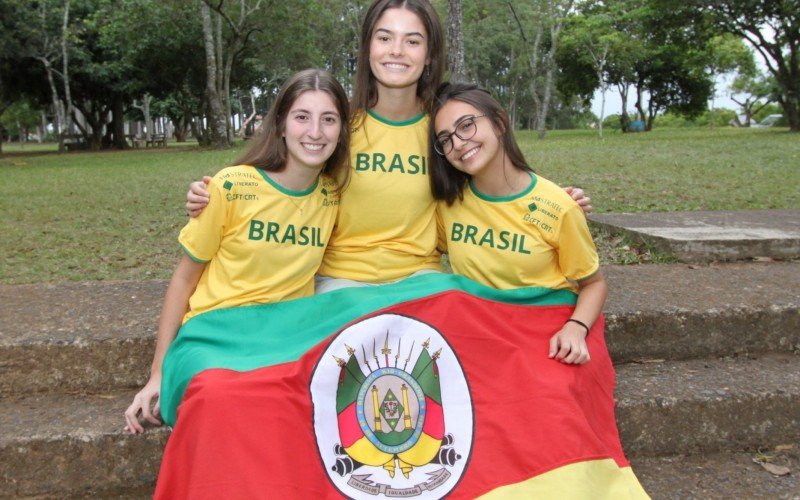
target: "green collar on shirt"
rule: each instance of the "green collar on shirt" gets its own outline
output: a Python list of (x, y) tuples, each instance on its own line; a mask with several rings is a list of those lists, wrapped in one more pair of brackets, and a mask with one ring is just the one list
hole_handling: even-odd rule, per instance
[(392, 126), (406, 126), (414, 124), (422, 120), (425, 116), (424, 112), (410, 118), (406, 120), (399, 121), (391, 120), (382, 116), (378, 114), (372, 109), (368, 109), (367, 112), (370, 116), (382, 123)]
[(527, 195), (534, 189), (537, 183), (537, 176), (532, 172), (528, 172), (531, 178), (531, 182), (524, 190), (519, 193), (506, 196), (491, 196), (480, 192), (474, 185), (472, 179), (470, 179), (469, 186), (472, 192), (479, 198), (485, 201), (492, 202), (506, 202), (515, 200)]
[(267, 182), (271, 184), (274, 187), (280, 192), (289, 196), (298, 197), (305, 196), (313, 192), (316, 188), (319, 182), (319, 178), (317, 178), (313, 184), (308, 188), (304, 190), (300, 191), (291, 190), (284, 187), (279, 184), (269, 176), (265, 170), (259, 168), (257, 169)]

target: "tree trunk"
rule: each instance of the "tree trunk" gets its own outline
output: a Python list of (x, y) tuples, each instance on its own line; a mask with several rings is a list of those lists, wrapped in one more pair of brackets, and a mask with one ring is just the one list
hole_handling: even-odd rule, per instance
[(620, 93), (622, 108), (620, 118), (621, 125), (621, 129), (623, 133), (628, 132), (629, 128), (630, 118), (627, 109), (627, 102), (629, 90), (629, 84), (625, 83), (626, 84), (619, 84), (618, 89)]
[(109, 128), (113, 131), (112, 142), (112, 146), (116, 149), (124, 150), (130, 148), (125, 137), (124, 124), (125, 126), (124, 115), (124, 100), (119, 96), (115, 96), (113, 100), (112, 109), (112, 126)]
[(62, 152), (63, 140), (63, 134), (70, 132), (72, 120), (73, 107), (69, 77), (69, 72), (68, 68), (69, 64), (68, 53), (68, 26), (69, 20), (70, 0), (65, 0), (64, 14), (63, 19), (61, 44), (63, 69), (62, 70), (64, 94), (64, 127), (61, 135), (59, 151)]
[[(252, 121), (256, 115), (255, 95), (251, 90), (250, 94), (251, 112), (247, 117), (242, 123), (238, 133), (238, 137), (242, 139), (247, 137), (252, 134), (252, 132), (248, 134), (248, 129), (250, 129)], [(240, 102), (240, 106), (244, 109), (244, 107)]]
[(599, 137), (602, 138), (603, 136), (603, 129), (604, 113), (606, 97), (606, 91), (607, 89), (601, 77), (600, 76), (601, 94), (601, 100), (600, 113), (598, 125), (598, 129)]
[(173, 120), (174, 128), (174, 135), (176, 142), (185, 142), (188, 129), (187, 118), (186, 116), (182, 116), (176, 120)]
[(462, 22), (462, 4), (461, 0), (447, 0), (447, 22), (448, 50), (448, 68), (451, 81), (466, 81), (466, 76)]
[(800, 132), (800, 95), (796, 96), (790, 95), (783, 95), (779, 94), (776, 99), (787, 115), (790, 131), (795, 132)]
[(88, 128), (83, 126), (78, 120), (75, 120), (75, 124), (81, 131), (88, 145), (91, 150), (99, 150), (103, 148), (104, 128), (109, 122), (109, 109), (102, 104), (95, 101), (79, 101), (75, 106), (80, 112)]
[(227, 136), (227, 129), (225, 115), (225, 107), (222, 101), (219, 88), (221, 69), (218, 64), (219, 56), (217, 49), (218, 45), (215, 35), (214, 26), (220, 27), (216, 32), (221, 35), (221, 20), (218, 13), (214, 13), (216, 23), (212, 23), (212, 11), (206, 3), (201, 0), (200, 2), (206, 58), (206, 86), (205, 90), (208, 107), (206, 111), (206, 117), (208, 121), (208, 129), (210, 133), (210, 143), (215, 147), (221, 149), (229, 147)]
[(606, 96), (606, 91), (608, 87), (603, 78), (609, 49), (609, 44), (603, 45), (599, 55), (595, 55), (595, 51), (590, 48), (589, 51), (593, 61), (599, 86), (601, 90), (601, 107), (600, 111), (598, 131), (601, 138), (603, 137), (603, 125)]
[[(530, 91), (535, 105), (537, 134), (540, 139), (545, 138), (545, 130), (554, 83), (555, 59), (559, 35), (565, 19), (572, 7), (574, 0), (541, 0), (537, 5), (534, 42), (529, 59), (531, 74)], [(550, 46), (546, 54), (542, 54), (541, 39), (544, 24), (545, 16), (550, 27)], [(522, 26), (510, 1), (508, 4), (514, 15), (522, 35), (523, 41), (527, 41)], [(543, 88), (540, 88), (540, 63), (545, 67), (542, 84)], [(543, 10), (542, 3), (546, 6)]]
[(200, 146), (211, 146), (211, 141), (209, 135), (207, 126), (203, 122), (206, 112), (208, 106), (207, 101), (207, 97), (204, 95), (201, 101), (197, 116), (193, 117), (191, 124), (192, 133)]
[(542, 107), (542, 102), (539, 94), (540, 90), (537, 82), (538, 78), (542, 27), (541, 18), (541, 14), (540, 12), (537, 18), (536, 31), (532, 52), (532, 54), (529, 59), (529, 63), (531, 72), (530, 91), (534, 104), (536, 117), (537, 131), (538, 129), (538, 119), (540, 111)]
[(556, 0), (546, 0), (548, 17), (550, 22), (550, 30), (551, 36), (550, 47), (546, 56), (546, 69), (544, 94), (541, 107), (537, 112), (537, 134), (540, 139), (544, 139), (546, 131), (545, 128), (554, 86), (554, 72), (556, 68), (555, 56), (558, 46), (558, 42), (563, 23), (572, 6), (572, 0), (567, 1), (565, 4), (560, 6), (563, 10), (560, 10)]
[(142, 111), (145, 122), (145, 133), (144, 137), (145, 141), (151, 141), (154, 133), (154, 126), (150, 109), (150, 105), (152, 101), (152, 97), (149, 93), (145, 93), (142, 99), (142, 105), (138, 105), (136, 100), (134, 100), (133, 107)]
[(47, 120), (44, 111), (40, 111), (40, 125), (41, 129), (39, 133), (39, 138), (38, 143), (43, 143), (45, 136), (47, 132)]
[(234, 134), (232, 120), (232, 111), (231, 98), (230, 81), (232, 70), (233, 60), (233, 56), (230, 54), (224, 68), (222, 93), (225, 113), (226, 135), (227, 144), (232, 146), (234, 139)]
[(637, 111), (637, 120), (645, 122), (647, 115), (644, 110), (643, 103), (643, 94), (644, 82), (640, 81), (636, 85), (636, 98), (635, 107)]
[(53, 76), (53, 70), (50, 61), (43, 56), (38, 59), (43, 63), (51, 93), (52, 105), (54, 109), (55, 120), (54, 125), (56, 135), (58, 139), (58, 149), (59, 153), (63, 153), (65, 149), (64, 141), (66, 118), (63, 104), (58, 95)]
[(659, 107), (651, 98), (648, 104), (648, 111), (646, 124), (645, 131), (651, 131)]

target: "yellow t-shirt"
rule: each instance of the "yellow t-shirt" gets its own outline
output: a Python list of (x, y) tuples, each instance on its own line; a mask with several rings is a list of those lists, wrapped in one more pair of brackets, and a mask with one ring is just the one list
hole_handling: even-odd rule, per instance
[(428, 176), (428, 117), (425, 113), (404, 122), (389, 121), (368, 110), (362, 124), (351, 134), (351, 179), (342, 194), (337, 224), (319, 271), (321, 275), (373, 283), (379, 283), (401, 279), (423, 269), (440, 269), (440, 255), (436, 249), (437, 238), (435, 212), (436, 204), (431, 194)]
[(531, 185), (522, 193), (508, 197), (491, 197), (478, 192), (471, 183), (465, 190), (463, 203), (457, 200), (451, 207), (440, 201), (439, 209), (450, 262), (454, 272), (486, 285), (501, 289), (537, 286), (578, 291), (574, 282), (590, 277), (599, 270), (599, 259), (582, 210), (558, 185), (531, 173)]
[(195, 261), (208, 263), (191, 298), (189, 311), (184, 317), (184, 322), (195, 315), (217, 308), (259, 303), (268, 303), (314, 295), (314, 276), (321, 262), (335, 222), (339, 201), (335, 191), (335, 182), (324, 176), (306, 191), (292, 191), (282, 187), (270, 178), (268, 173), (251, 166), (241, 165), (223, 169), (215, 175), (209, 186), (210, 203), (199, 217), (191, 219), (180, 233), (179, 241), (186, 254)]

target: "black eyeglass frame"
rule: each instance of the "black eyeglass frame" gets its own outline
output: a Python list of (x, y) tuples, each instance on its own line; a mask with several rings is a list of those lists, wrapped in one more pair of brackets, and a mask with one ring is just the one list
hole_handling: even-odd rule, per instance
[[(454, 131), (444, 136), (449, 146), (446, 152), (443, 150), (445, 149), (442, 145), (442, 139), (438, 135), (433, 145), (435, 152), (441, 156), (445, 156), (451, 152), (454, 146), (453, 140), (452, 139), (454, 135), (463, 141), (471, 139), (477, 132), (477, 124), (474, 123), (475, 120), (482, 117), (486, 117), (485, 113), (480, 115), (477, 115), (465, 117), (455, 124)], [(465, 121), (472, 121), (474, 126), (471, 134), (466, 137), (458, 133), (458, 129)]]

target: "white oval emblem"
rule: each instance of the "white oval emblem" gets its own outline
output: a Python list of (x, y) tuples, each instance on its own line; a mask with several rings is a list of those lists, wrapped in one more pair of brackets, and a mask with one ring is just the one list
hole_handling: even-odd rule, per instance
[(382, 314), (352, 325), (338, 334), (319, 359), (312, 376), (310, 387), (313, 405), (314, 425), (319, 453), (329, 478), (344, 495), (358, 499), (373, 499), (380, 497), (440, 498), (450, 492), (460, 480), (470, 456), (473, 438), (473, 407), (465, 375), (455, 353), (442, 335), (429, 325), (415, 318), (394, 314)]

